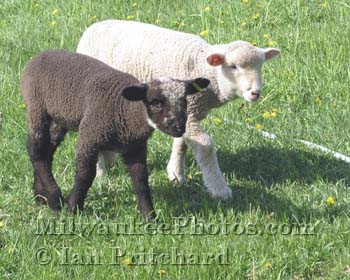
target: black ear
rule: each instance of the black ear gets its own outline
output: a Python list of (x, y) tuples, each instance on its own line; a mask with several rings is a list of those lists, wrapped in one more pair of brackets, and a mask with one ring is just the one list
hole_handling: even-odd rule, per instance
[(188, 91), (187, 94), (193, 94), (198, 92), (202, 92), (210, 83), (210, 80), (209, 80), (205, 78), (195, 78), (197, 79), (185, 81), (186, 85), (187, 83), (187, 87)]
[(146, 94), (148, 89), (148, 86), (145, 84), (140, 84), (138, 85), (134, 85), (126, 87), (122, 90), (122, 94), (124, 97), (125, 98), (130, 101), (138, 101), (143, 100), (146, 98)]

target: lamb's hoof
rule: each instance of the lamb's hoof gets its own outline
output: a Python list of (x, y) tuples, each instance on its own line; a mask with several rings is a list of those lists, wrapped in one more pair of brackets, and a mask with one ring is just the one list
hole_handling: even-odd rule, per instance
[(64, 199), (62, 195), (60, 190), (56, 190), (50, 193), (45, 192), (41, 192), (35, 191), (35, 200), (37, 205), (44, 204), (48, 205), (55, 213), (59, 213), (64, 203)]
[(179, 172), (177, 172), (171, 168), (170, 169), (168, 164), (167, 171), (168, 178), (170, 182), (174, 182), (181, 185), (186, 183), (186, 179), (184, 174), (182, 174)]
[(178, 184), (181, 185), (185, 184), (187, 182), (185, 176), (178, 175), (172, 174), (168, 174), (168, 178), (170, 182), (173, 182)]
[(208, 192), (210, 193), (211, 197), (218, 199), (227, 200), (232, 199), (232, 191), (229, 187), (225, 185), (226, 186), (224, 186), (220, 188), (216, 187), (211, 189), (209, 188), (207, 188)]
[(35, 201), (38, 206), (42, 204), (46, 204), (46, 205), (48, 204), (47, 199), (46, 197), (39, 193), (35, 193), (34, 195)]
[(68, 211), (75, 214), (75, 213), (83, 211), (83, 206), (84, 202), (79, 201), (72, 195), (68, 195), (68, 196), (65, 201), (66, 202), (68, 207)]
[(143, 219), (147, 222), (150, 222), (151, 223), (156, 221), (157, 219), (157, 217), (154, 210), (153, 210), (149, 212), (142, 212)]

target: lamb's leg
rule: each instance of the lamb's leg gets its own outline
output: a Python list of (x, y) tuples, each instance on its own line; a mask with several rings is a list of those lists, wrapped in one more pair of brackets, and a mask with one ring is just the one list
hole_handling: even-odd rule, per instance
[(55, 211), (59, 211), (63, 202), (61, 191), (54, 178), (52, 172), (52, 167), (53, 155), (59, 143), (55, 146), (51, 143), (50, 128), (50, 120), (43, 118), (37, 120), (37, 122), (30, 123), (30, 133), (28, 139), (28, 151), (34, 170), (34, 193), (37, 202), (46, 201), (51, 209)]
[(139, 208), (142, 215), (147, 219), (151, 220), (155, 218), (154, 208), (153, 207), (151, 195), (148, 183), (148, 176), (146, 159), (147, 151), (147, 145), (145, 142), (144, 145), (140, 145), (131, 147), (128, 147), (127, 151), (123, 154), (123, 159), (126, 165), (133, 182), (134, 188), (136, 195), (138, 203)]
[[(88, 191), (92, 184), (96, 174), (96, 168), (98, 153), (94, 147), (86, 143), (81, 143), (81, 140), (78, 144), (77, 154), (76, 161), (76, 173), (73, 188), (66, 200), (68, 205), (68, 210), (74, 212), (78, 210), (82, 211), (84, 207), (84, 202), (87, 195)], [(81, 134), (79, 139), (85, 139)]]
[[(50, 151), (48, 155), (47, 153), (48, 158), (48, 162), (49, 168), (52, 173), (52, 167), (53, 157), (55, 152), (57, 148), (64, 139), (65, 135), (67, 132), (67, 130), (63, 128), (58, 125), (53, 121), (51, 121), (50, 130), (50, 143), (48, 149)], [(44, 203), (46, 202), (45, 197), (45, 188), (40, 179), (39, 176), (35, 170), (34, 172), (34, 180), (35, 190), (34, 195), (35, 193), (35, 199), (37, 203)]]
[(106, 175), (107, 173), (107, 168), (111, 166), (115, 160), (115, 157), (116, 153), (112, 151), (101, 151), (98, 156), (98, 162), (96, 168), (96, 177), (100, 177)]
[(232, 190), (228, 187), (222, 174), (219, 166), (215, 148), (214, 143), (210, 136), (202, 129), (198, 122), (188, 122), (186, 130), (184, 137), (186, 144), (190, 146), (193, 152), (203, 174), (204, 185), (211, 196), (223, 199), (228, 199), (232, 197)]
[(174, 138), (173, 143), (171, 155), (167, 167), (167, 171), (168, 177), (170, 181), (176, 181), (180, 183), (180, 184), (185, 183), (186, 180), (185, 175), (184, 169), (185, 165), (185, 159), (187, 147), (184, 139), (182, 137), (180, 138)]

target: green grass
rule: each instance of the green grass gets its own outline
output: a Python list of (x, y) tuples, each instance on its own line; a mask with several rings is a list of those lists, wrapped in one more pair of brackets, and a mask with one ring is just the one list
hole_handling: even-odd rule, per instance
[[(349, 96), (350, 68), (350, 3), (346, 1), (329, 1), (322, 6), (319, 0), (259, 1), (248, 0), (248, 5), (238, 1), (137, 1), (137, 7), (126, 1), (36, 1), (4, 0), (0, 2), (0, 109), (1, 113), (0, 172), (0, 279), (258, 279), (345, 279), (350, 277), (350, 208), (350, 172), (349, 165), (330, 156), (308, 148), (292, 140), (297, 138), (312, 141), (350, 156), (350, 105)], [(171, 145), (171, 138), (156, 132), (150, 141), (148, 158), (153, 199), (161, 221), (173, 226), (172, 216), (195, 217), (207, 226), (220, 223), (225, 220), (229, 223), (240, 223), (241, 227), (256, 224), (259, 230), (266, 229), (270, 223), (281, 226), (299, 223), (310, 223), (316, 235), (285, 235), (281, 230), (274, 234), (251, 235), (243, 234), (192, 235), (189, 228), (184, 229), (185, 235), (141, 235), (99, 234), (95, 231), (89, 236), (78, 232), (74, 235), (36, 235), (37, 221), (67, 221), (72, 217), (64, 211), (57, 219), (45, 206), (37, 207), (34, 202), (32, 187), (33, 179), (31, 166), (26, 151), (26, 115), (18, 89), (20, 76), (26, 62), (38, 52), (51, 48), (62, 48), (74, 51), (85, 28), (96, 21), (112, 18), (124, 19), (134, 15), (136, 20), (196, 34), (208, 29), (207, 40), (211, 43), (221, 43), (242, 39), (266, 48), (270, 44), (282, 49), (282, 56), (264, 66), (264, 98), (257, 103), (249, 104), (239, 100), (212, 112), (202, 124), (215, 140), (220, 164), (226, 179), (233, 191), (234, 200), (226, 202), (212, 200), (204, 191), (200, 171), (191, 154), (188, 153), (186, 171), (192, 178), (186, 186), (178, 187), (168, 182), (165, 171)], [(121, 223), (133, 218), (140, 220), (131, 183), (119, 159), (107, 177), (95, 182), (86, 201), (86, 211), (74, 219), (91, 225)], [(171, 246), (188, 253), (216, 253), (227, 246), (230, 265), (144, 265), (140, 266), (114, 265), (107, 263), (112, 253), (110, 247), (122, 247), (129, 253), (146, 251), (169, 252)], [(57, 153), (54, 168), (56, 178), (65, 194), (71, 189), (73, 179), (76, 135), (71, 132)], [(68, 247), (84, 256), (92, 252), (101, 257), (103, 265), (62, 265), (62, 247)], [(52, 253), (52, 261), (44, 266), (34, 261), (41, 247)], [(257, 124), (279, 136), (277, 140), (264, 139), (256, 130), (248, 128)], [(276, 118), (264, 119), (261, 114), (274, 108), (279, 110)], [(214, 123), (214, 118), (243, 122), (241, 127), (230, 122)], [(326, 200), (331, 195), (334, 199), (334, 206), (327, 205)], [(204, 11), (207, 6), (212, 7), (208, 13)], [(57, 8), (58, 14), (51, 13)]]

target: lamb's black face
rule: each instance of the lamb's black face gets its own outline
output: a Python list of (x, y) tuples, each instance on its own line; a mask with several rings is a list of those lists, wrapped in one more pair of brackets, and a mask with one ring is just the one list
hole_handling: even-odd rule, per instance
[(205, 79), (200, 79), (185, 81), (178, 80), (167, 78), (162, 78), (152, 81), (149, 85), (149, 89), (147, 92), (147, 97), (145, 102), (148, 112), (149, 119), (148, 120), (149, 125), (156, 129), (158, 129), (174, 137), (180, 137), (185, 133), (187, 118), (187, 101), (186, 99), (187, 95), (195, 93), (209, 85), (209, 80)]
[(167, 78), (161, 78), (157, 80), (154, 80), (147, 85), (147, 91), (143, 100), (148, 113), (148, 117), (147, 121), (149, 126), (153, 127), (154, 129), (158, 129), (174, 137), (180, 137), (185, 133), (187, 117), (187, 104), (186, 95), (193, 94), (208, 86), (210, 82), (206, 79), (200, 78), (193, 80), (188, 80), (184, 81)]
[(174, 100), (170, 100), (163, 95), (162, 93), (149, 91), (147, 97), (146, 105), (148, 113), (148, 124), (152, 127), (160, 130), (174, 137), (180, 137), (184, 134), (186, 126), (187, 116), (187, 102), (186, 98), (184, 94)]

